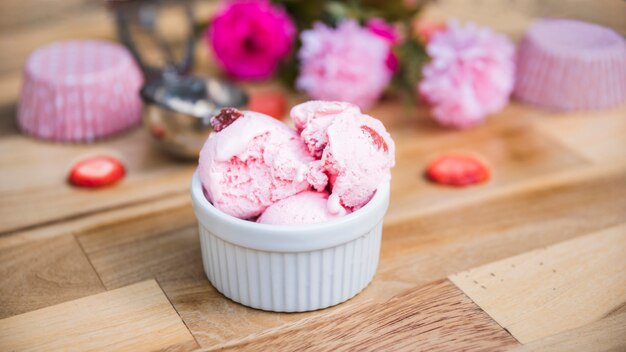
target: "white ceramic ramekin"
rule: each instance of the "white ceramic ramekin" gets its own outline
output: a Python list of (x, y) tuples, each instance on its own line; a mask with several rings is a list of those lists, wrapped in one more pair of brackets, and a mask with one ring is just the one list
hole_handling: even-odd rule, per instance
[(297, 312), (314, 310), (329, 307), (348, 300), (366, 287), (375, 275), (379, 257), (383, 219), (389, 204), (389, 183), (382, 184), (368, 204), (351, 214), (320, 224), (283, 226), (263, 224), (237, 219), (218, 210), (205, 198), (200, 180), (196, 172), (192, 178), (191, 190), (194, 210), (198, 221), (204, 270), (211, 284), (225, 296), (244, 305), (259, 309), (280, 312)]

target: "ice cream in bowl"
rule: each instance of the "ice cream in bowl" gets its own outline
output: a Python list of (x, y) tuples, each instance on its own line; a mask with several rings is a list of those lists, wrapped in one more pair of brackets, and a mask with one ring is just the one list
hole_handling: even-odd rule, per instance
[(291, 111), (295, 129), (271, 117), (255, 112), (225, 108), (212, 120), (213, 130), (200, 153), (198, 169), (193, 178), (191, 188), (194, 209), (199, 225), (204, 270), (211, 284), (225, 296), (244, 305), (263, 310), (282, 312), (310, 311), (327, 307), (346, 301), (364, 289), (373, 278), (378, 264), (383, 220), (389, 201), (390, 170), (394, 164), (394, 143), (380, 121), (361, 112), (357, 106), (341, 102), (310, 101), (296, 106)]

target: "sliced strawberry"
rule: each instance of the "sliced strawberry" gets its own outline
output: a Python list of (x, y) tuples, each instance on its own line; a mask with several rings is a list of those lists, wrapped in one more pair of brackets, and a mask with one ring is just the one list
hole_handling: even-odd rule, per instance
[(164, 128), (158, 125), (153, 125), (150, 129), (151, 134), (156, 138), (159, 139), (163, 139), (165, 136), (166, 132)]
[(88, 187), (93, 188), (100, 187), (112, 184), (120, 180), (125, 174), (125, 169), (123, 164), (118, 160), (112, 157), (106, 156), (97, 156), (82, 160), (73, 166), (68, 177), (68, 181), (73, 185), (81, 187)]
[(444, 22), (431, 21), (423, 19), (414, 22), (413, 27), (414, 33), (421, 43), (425, 45), (428, 44), (435, 34), (439, 32), (447, 30), (447, 24)]
[(284, 117), (287, 109), (287, 101), (284, 95), (278, 91), (270, 91), (266, 92), (263, 92), (252, 94), (248, 105), (250, 110), (265, 114), (280, 120)]
[(234, 108), (223, 108), (217, 115), (212, 118), (210, 122), (214, 131), (218, 132), (229, 126), (231, 124), (237, 119), (243, 116), (242, 112)]
[(368, 126), (362, 124), (361, 128), (363, 131), (371, 137), (373, 143), (380, 149), (382, 148), (385, 152), (388, 152), (388, 146), (384, 140), (383, 137), (372, 128)]
[(480, 161), (473, 157), (465, 155), (444, 155), (432, 161), (427, 167), (426, 174), (428, 178), (437, 183), (445, 185), (456, 186), (464, 186), (482, 182), (486, 180), (490, 177), (490, 173), (487, 167)]

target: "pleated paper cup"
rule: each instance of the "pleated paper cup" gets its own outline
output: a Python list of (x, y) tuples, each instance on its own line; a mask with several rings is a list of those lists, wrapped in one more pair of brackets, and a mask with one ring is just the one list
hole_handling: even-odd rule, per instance
[(141, 100), (139, 94), (143, 81), (141, 72), (128, 51), (121, 45), (104, 41), (83, 40), (52, 43), (33, 52), (26, 62), (17, 118), (20, 128), (26, 133), (42, 139), (72, 142), (88, 142), (123, 131), (139, 123), (141, 119)]
[(614, 107), (626, 102), (626, 43), (623, 37), (609, 29), (598, 25), (572, 20), (542, 19), (530, 26), (518, 48), (516, 80), (514, 95), (521, 101), (559, 111), (594, 110)]
[(205, 197), (197, 172), (192, 179), (191, 191), (194, 209), (199, 225), (199, 232), (204, 270), (211, 284), (221, 293), (234, 301), (253, 308), (278, 312), (298, 312), (315, 310), (335, 305), (350, 299), (365, 288), (371, 281), (378, 265), (383, 221), (389, 202), (389, 183), (384, 183), (377, 191), (373, 198), (362, 208), (348, 215), (318, 224), (285, 226), (261, 224), (236, 218), (219, 211)]

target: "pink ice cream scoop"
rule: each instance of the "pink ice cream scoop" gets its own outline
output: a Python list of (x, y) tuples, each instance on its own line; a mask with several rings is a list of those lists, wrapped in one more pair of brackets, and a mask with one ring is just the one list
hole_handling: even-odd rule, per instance
[(516, 80), (514, 94), (521, 101), (560, 111), (590, 110), (614, 107), (626, 102), (626, 39), (611, 29), (594, 24), (580, 21), (559, 19), (541, 19), (530, 26), (518, 48)]
[(357, 115), (361, 113), (359, 108), (355, 105), (345, 102), (309, 101), (293, 107), (290, 114), (294, 122), (296, 128), (301, 135), (310, 153), (317, 158), (321, 158), (323, 149), (328, 142), (326, 134), (326, 130), (335, 117), (341, 114), (353, 114)]
[(309, 184), (303, 177), (308, 165), (313, 159), (307, 152), (306, 147), (296, 132), (284, 124), (269, 116), (249, 111), (241, 112), (235, 109), (224, 109), (211, 121), (214, 129), (200, 152), (198, 172), (207, 196), (214, 206), (223, 212), (241, 219), (249, 219), (258, 216), (269, 206), (283, 199), (309, 189)]
[(355, 210), (366, 204), (371, 198), (380, 184), (390, 179), (390, 169), (395, 165), (395, 146), (393, 140), (380, 121), (370, 116), (361, 113), (357, 107), (346, 103), (317, 101), (301, 104), (292, 109), (291, 116), (313, 156), (321, 155), (321, 159), (308, 165), (308, 181), (314, 188), (319, 190), (326, 186), (323, 182), (324, 178), (318, 175), (326, 175), (332, 191), (329, 200), (329, 210), (334, 213), (339, 212), (344, 208)]
[(267, 208), (257, 220), (259, 223), (279, 225), (291, 225), (320, 223), (345, 214), (345, 211), (338, 213), (331, 213), (328, 209), (328, 200), (329, 194), (326, 192), (305, 191), (279, 201)]

